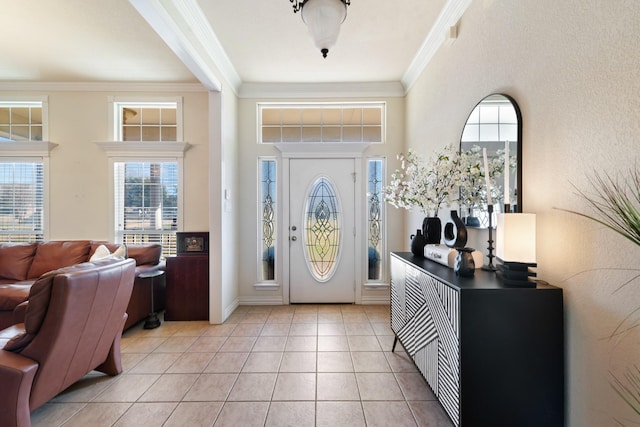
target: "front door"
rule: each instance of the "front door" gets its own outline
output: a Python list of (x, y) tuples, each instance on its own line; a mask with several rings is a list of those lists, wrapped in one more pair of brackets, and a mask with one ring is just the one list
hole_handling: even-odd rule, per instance
[(355, 159), (290, 159), (289, 199), (290, 291), (290, 303), (353, 303), (355, 299)]

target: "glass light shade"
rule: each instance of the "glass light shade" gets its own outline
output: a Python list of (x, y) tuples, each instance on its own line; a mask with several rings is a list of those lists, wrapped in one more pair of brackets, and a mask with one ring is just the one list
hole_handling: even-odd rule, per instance
[(329, 49), (335, 45), (339, 34), (341, 24), (346, 18), (346, 5), (340, 0), (307, 0), (304, 5), (301, 11), (302, 18), (308, 27), (311, 36), (315, 45), (325, 56)]
[(496, 237), (496, 256), (501, 260), (505, 262), (536, 263), (536, 214), (514, 213), (497, 214)]

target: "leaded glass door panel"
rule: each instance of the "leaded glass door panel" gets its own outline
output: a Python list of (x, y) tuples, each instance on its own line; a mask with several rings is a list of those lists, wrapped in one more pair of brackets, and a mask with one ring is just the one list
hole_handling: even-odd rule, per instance
[(355, 235), (355, 194), (354, 174), (355, 164), (354, 159), (291, 159), (290, 164), (290, 218), (289, 233), (290, 255), (290, 303), (309, 303), (332, 302), (353, 303), (355, 298)]

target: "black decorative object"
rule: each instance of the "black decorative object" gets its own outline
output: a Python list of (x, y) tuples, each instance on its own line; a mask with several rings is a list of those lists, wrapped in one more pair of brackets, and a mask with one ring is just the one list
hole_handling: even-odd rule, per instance
[(454, 271), (457, 275), (466, 277), (470, 277), (474, 276), (475, 270), (475, 262), (472, 254), (475, 249), (465, 247), (457, 249), (458, 253), (455, 260), (454, 267)]
[(426, 241), (426, 244), (439, 244), (441, 240), (442, 225), (440, 220), (437, 216), (435, 217), (425, 217), (423, 221), (422, 228), (422, 233)]
[(467, 230), (465, 225), (461, 219), (460, 219), (456, 210), (451, 210), (450, 214), (451, 216), (451, 220), (445, 224), (444, 233), (444, 241), (447, 246), (451, 248), (464, 248), (466, 244), (467, 240)]
[(416, 256), (424, 257), (424, 248), (427, 242), (421, 230), (418, 229), (415, 235), (411, 235), (411, 252)]
[(537, 274), (535, 270), (537, 263), (507, 262), (503, 262), (497, 265), (496, 277), (503, 283), (505, 287), (536, 287), (536, 279)]
[(487, 207), (488, 217), (489, 223), (488, 230), (489, 234), (488, 245), (488, 260), (489, 258), (488, 264), (482, 267), (483, 270), (492, 271), (496, 271), (496, 268), (493, 263), (493, 257), (494, 259), (493, 251), (494, 247), (493, 246), (493, 229), (492, 220), (494, 209), (493, 205), (490, 203)]

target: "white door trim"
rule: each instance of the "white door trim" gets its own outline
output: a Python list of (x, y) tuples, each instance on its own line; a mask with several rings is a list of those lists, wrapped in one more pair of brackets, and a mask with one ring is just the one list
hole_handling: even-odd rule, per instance
[[(290, 287), (289, 261), (290, 257), (289, 240), (289, 228), (290, 224), (289, 203), (290, 159), (315, 158), (342, 158), (354, 160), (356, 173), (355, 180), (355, 194), (354, 208), (356, 233), (355, 234), (355, 260), (362, 260), (362, 241), (366, 228), (365, 221), (358, 221), (362, 216), (362, 195), (363, 153), (369, 145), (368, 143), (341, 143), (337, 144), (323, 143), (314, 144), (294, 143), (276, 144), (276, 148), (281, 152), (280, 158), (282, 182), (281, 189), (282, 199), (282, 221), (283, 227), (280, 227), (279, 238), (281, 242), (282, 254), (282, 278), (283, 304), (287, 305), (291, 303), (289, 297)], [(355, 304), (362, 304), (362, 298), (363, 268), (355, 268)]]

